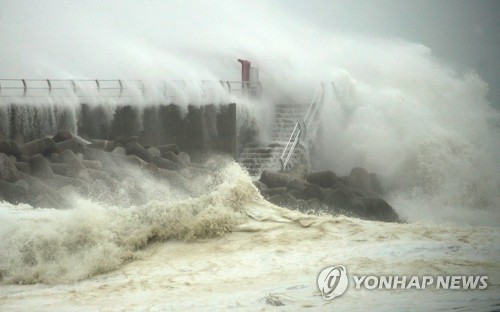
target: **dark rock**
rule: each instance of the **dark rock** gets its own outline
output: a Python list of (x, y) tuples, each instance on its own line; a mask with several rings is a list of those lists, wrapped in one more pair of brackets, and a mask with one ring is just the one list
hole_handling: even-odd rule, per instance
[(29, 163), (32, 175), (33, 175), (40, 178), (47, 178), (52, 177), (54, 173), (53, 172), (50, 166), (50, 164), (48, 160), (40, 154), (38, 154), (31, 157), (30, 158), (28, 163)]
[(367, 210), (366, 216), (370, 219), (379, 221), (392, 222), (398, 222), (399, 220), (398, 214), (395, 211), (385, 200), (379, 198), (375, 198), (368, 201)]
[(288, 175), (283, 173), (275, 172), (268, 170), (264, 170), (262, 173), (259, 181), (265, 184), (270, 188), (283, 187), (287, 187), (290, 181), (291, 181), (296, 178), (294, 178)]
[(128, 155), (132, 154), (137, 156), (146, 162), (151, 162), (152, 158), (153, 158), (149, 152), (141, 145), (138, 143), (133, 141), (129, 141), (125, 146), (126, 151)]
[(170, 170), (178, 170), (181, 168), (177, 164), (167, 159), (160, 157), (156, 157), (152, 159), (151, 163), (155, 164), (157, 167)]
[(162, 157), (171, 161), (175, 163), (181, 168), (187, 167), (187, 163), (186, 165), (177, 155), (172, 152), (167, 152), (163, 154), (162, 153)]
[(308, 174), (305, 179), (308, 182), (324, 188), (328, 187), (332, 187), (338, 180), (337, 175), (332, 171), (323, 171), (321, 172), (317, 172)]
[(70, 150), (74, 152), (75, 153), (82, 153), (86, 148), (87, 144), (86, 144), (80, 140), (75, 139), (77, 138), (73, 138), (68, 140), (57, 142), (56, 144), (56, 149), (58, 153), (61, 153), (66, 150)]
[(31, 174), (31, 169), (28, 163), (26, 162), (15, 162), (15, 167), (16, 165), (17, 170), (27, 174)]
[(263, 190), (263, 194), (270, 197), (278, 194), (282, 194), (286, 193), (287, 189), (286, 187), (278, 187), (276, 188), (267, 188), (264, 192)]
[(380, 182), (376, 174), (374, 173), (370, 173), (369, 176), (370, 187), (371, 191), (377, 194), (383, 194), (383, 190)]
[(1, 153), (0, 156), (0, 179), (10, 182), (14, 182), (19, 179), (18, 171), (16, 167), (14, 162), (5, 154)]
[(60, 154), (58, 153), (53, 153), (51, 154), (47, 157), (51, 163), (57, 163), (61, 162), (60, 158)]
[(348, 189), (338, 187), (340, 188), (338, 188), (333, 190), (325, 197), (325, 202), (327, 205), (339, 208), (348, 206), (350, 202), (352, 197)]
[(324, 199), (324, 196), (322, 191), (320, 187), (314, 184), (309, 184), (303, 192), (302, 192), (304, 199), (308, 200), (311, 199), (317, 199), (321, 201), (325, 200)]
[(369, 192), (371, 191), (370, 184), (370, 179), (368, 173), (365, 168), (358, 167), (353, 169), (352, 168), (351, 173), (349, 179), (349, 186), (360, 190), (364, 192)]
[(44, 138), (43, 140), (46, 146), (46, 148), (43, 154), (45, 156), (46, 156), (52, 153), (55, 153), (57, 150), (56, 142), (51, 138)]
[(66, 176), (68, 176), (69, 167), (67, 164), (61, 163), (50, 163), (50, 166), (52, 170), (55, 174)]
[(4, 140), (0, 140), (0, 153), (7, 154), (7, 155), (10, 154), (10, 145), (8, 141)]
[(90, 140), (90, 144), (87, 147), (95, 149), (103, 150), (108, 151), (112, 150), (114, 146), (114, 142), (113, 141), (105, 140)]
[(9, 142), (10, 146), (10, 154), (14, 155), (19, 161), (21, 158), (22, 153), (20, 148), (18, 144), (14, 141), (11, 141)]
[(353, 216), (362, 218), (366, 217), (367, 213), (367, 207), (364, 200), (358, 197), (352, 197), (348, 206), (349, 207), (343, 207), (351, 212)]
[(5, 154), (14, 156), (17, 160), (19, 160), (22, 154), (20, 149), (17, 143), (13, 141), (0, 140), (0, 153), (4, 153)]
[(297, 199), (292, 196), (293, 195), (286, 193), (282, 193), (284, 194), (277, 194), (272, 196), (267, 200), (270, 202), (276, 205), (284, 207), (295, 208), (297, 205)]
[(263, 183), (259, 181), (253, 181), (254, 186), (261, 192), (262, 192), (268, 189), (268, 187)]
[(67, 165), (68, 165), (68, 167), (66, 171), (66, 175), (73, 177), (77, 177), (78, 176), (80, 171), (86, 169), (86, 168), (73, 152), (72, 150), (64, 150), (60, 155), (61, 162)]
[(157, 147), (158, 149), (161, 153), (161, 155), (163, 155), (168, 152), (172, 152), (176, 154), (179, 154), (180, 152), (179, 147), (175, 144), (169, 144), (165, 145)]
[(39, 154), (45, 155), (48, 148), (46, 143), (44, 139), (37, 139), (26, 143), (20, 148), (21, 152), (29, 157)]
[(53, 136), (52, 140), (56, 143), (72, 139), (73, 137), (73, 136), (70, 131), (64, 130), (60, 130)]
[(147, 150), (151, 155), (153, 157), (161, 157), (162, 155), (159, 149), (155, 147), (148, 147)]
[(0, 179), (0, 193), (4, 199), (13, 204), (17, 204), (25, 201), (28, 191), (29, 187), (26, 181), (21, 179), (13, 183), (5, 181)]
[(341, 182), (345, 184), (343, 185), (349, 186), (349, 176), (341, 176), (343, 177), (338, 177), (339, 182)]

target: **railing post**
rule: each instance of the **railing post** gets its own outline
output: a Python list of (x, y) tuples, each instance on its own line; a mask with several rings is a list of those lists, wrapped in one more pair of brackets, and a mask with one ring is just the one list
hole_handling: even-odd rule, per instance
[(47, 83), (49, 88), (49, 96), (52, 92), (52, 87), (51, 83), (49, 79), (47, 79)]
[(71, 80), (72, 85), (74, 94), (75, 94), (76, 97), (77, 93), (76, 90), (77, 92), (76, 84), (74, 80)]
[(100, 93), (100, 84), (98, 79), (95, 80), (97, 87), (98, 93)]
[(25, 80), (26, 79), (22, 79), (23, 86), (24, 92), (23, 91), (23, 96), (26, 96), (27, 92), (27, 84)]
[(119, 97), (122, 97), (123, 91), (123, 85), (121, 79), (118, 80), (118, 81), (120, 89)]

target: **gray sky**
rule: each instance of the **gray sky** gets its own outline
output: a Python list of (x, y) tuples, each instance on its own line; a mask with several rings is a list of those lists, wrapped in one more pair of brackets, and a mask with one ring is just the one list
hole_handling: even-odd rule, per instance
[[(410, 41), (427, 46), (433, 55), (460, 73), (475, 71), (490, 85), (489, 99), (500, 104), (500, 27), (499, 23), (500, 1), (426, 0), (413, 1), (401, 0), (344, 0), (198, 1), (194, 0), (146, 1), (125, 0), (121, 1), (19, 0), (0, 0), (0, 71), (2, 77), (15, 78), (154, 78), (168, 76), (174, 78), (209, 78), (236, 79), (239, 68), (235, 58), (248, 57), (258, 64), (262, 72), (280, 71), (279, 64), (284, 67), (302, 60), (322, 56), (309, 54), (327, 46), (326, 41), (330, 35), (342, 34), (341, 44), (360, 46), (363, 37)], [(295, 64), (288, 71), (301, 70), (313, 72), (311, 64)], [(343, 54), (335, 53), (347, 63), (346, 59), (353, 50), (347, 50)], [(345, 40), (352, 35), (359, 43)], [(339, 49), (329, 42), (328, 48)], [(353, 55), (352, 62), (359, 62)], [(335, 63), (335, 57), (327, 60)]]
[(300, 0), (276, 1), (297, 17), (331, 31), (349, 32), (400, 38), (424, 44), (430, 48), (435, 56), (450, 64), (459, 71), (475, 70), (490, 86), (489, 98), (495, 101), (500, 108), (500, 1), (496, 0), (347, 0), (334, 1), (324, 0), (301, 1)]

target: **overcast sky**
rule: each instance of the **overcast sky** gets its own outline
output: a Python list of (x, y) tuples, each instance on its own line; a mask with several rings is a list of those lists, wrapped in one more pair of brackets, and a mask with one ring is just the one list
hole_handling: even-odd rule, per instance
[[(189, 76), (204, 78), (211, 76), (222, 79), (235, 78), (239, 69), (236, 58), (247, 57), (257, 61), (262, 70), (270, 69), (270, 65), (285, 59), (284, 64), (293, 62), (293, 57), (287, 58), (287, 53), (307, 45), (320, 49), (323, 40), (331, 34), (408, 41), (428, 47), (432, 56), (447, 64), (459, 73), (475, 71), (490, 85), (489, 99), (500, 104), (500, 21), (500, 1), (420, 0), (416, 1), (398, 0), (359, 1), (354, 0), (220, 1), (140, 1), (126, 0), (122, 1), (0, 0), (0, 71), (2, 78), (81, 78), (156, 78), (169, 73), (173, 78)], [(308, 59), (306, 50), (300, 56)]]

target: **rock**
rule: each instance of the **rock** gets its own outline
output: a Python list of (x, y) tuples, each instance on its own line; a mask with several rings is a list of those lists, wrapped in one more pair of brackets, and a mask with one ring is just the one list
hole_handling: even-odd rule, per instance
[(291, 194), (287, 193), (282, 193), (284, 194), (277, 194), (272, 196), (267, 200), (270, 202), (276, 205), (285, 207), (289, 207), (293, 208), (297, 207), (298, 202), (296, 198), (294, 198)]
[(86, 148), (87, 144), (86, 144), (80, 140), (76, 139), (77, 138), (74, 138), (67, 140), (56, 143), (56, 150), (59, 154), (66, 150), (70, 150), (74, 152), (75, 153), (82, 153)]
[(68, 176), (69, 167), (67, 164), (61, 163), (50, 163), (50, 166), (52, 170), (54, 173), (55, 174), (66, 176)]
[(374, 199), (368, 200), (367, 211), (366, 215), (370, 219), (379, 221), (392, 222), (399, 222), (399, 216), (391, 206), (384, 200), (379, 198)]
[(56, 144), (52, 138), (44, 138), (43, 140), (46, 146), (45, 152), (42, 154), (45, 156), (52, 154), (50, 153), (54, 153), (57, 151), (57, 147)]
[(48, 158), (51, 163), (57, 163), (61, 162), (60, 158), (60, 154), (58, 153), (53, 153), (49, 155)]
[(311, 183), (324, 188), (331, 187), (338, 181), (337, 175), (333, 171), (329, 170), (330, 171), (324, 171), (312, 173), (308, 174), (305, 178), (307, 182)]
[(112, 151), (113, 154), (121, 155), (126, 156), (127, 154), (126, 149), (122, 146), (116, 146)]
[(303, 198), (307, 200), (312, 199), (317, 199), (321, 201), (325, 200), (324, 199), (324, 196), (322, 191), (320, 187), (314, 184), (309, 184), (306, 188), (302, 193), (303, 194)]
[(3, 180), (10, 182), (14, 182), (19, 179), (18, 171), (14, 163), (6, 154), (2, 153), (0, 155), (0, 179)]
[(184, 152), (180, 152), (177, 156), (186, 164), (189, 165), (191, 162), (189, 154)]
[(160, 157), (156, 157), (152, 159), (151, 163), (155, 164), (157, 167), (170, 170), (178, 170), (181, 168), (177, 164), (167, 159)]
[(39, 179), (35, 177), (22, 173), (20, 173), (22, 179), (26, 180), (29, 185), (28, 199), (29, 203), (36, 207), (49, 208), (66, 208), (70, 206), (62, 196), (58, 194), (56, 190), (50, 186), (44, 183)]
[(20, 149), (16, 142), (12, 141), (0, 140), (0, 153), (4, 153), (5, 154), (10, 155), (16, 158), (16, 161), (19, 160), (22, 154)]
[(0, 153), (6, 154), (9, 155), (10, 153), (10, 145), (8, 141), (4, 140), (0, 140)]
[(367, 213), (367, 208), (364, 200), (358, 197), (352, 197), (348, 206), (343, 208), (346, 210), (350, 212), (353, 216), (357, 217), (362, 218), (366, 217)]
[(95, 149), (110, 151), (114, 147), (114, 143), (113, 141), (105, 140), (90, 140), (90, 144), (87, 147)]
[[(46, 143), (44, 139), (37, 139), (26, 143), (20, 148), (21, 152), (29, 157), (39, 154), (45, 155), (48, 148)], [(52, 149), (53, 146), (48, 147)]]
[(259, 181), (253, 181), (254, 186), (262, 193), (264, 191), (268, 189), (268, 187), (263, 183)]
[(63, 163), (69, 166), (66, 171), (66, 175), (73, 177), (77, 177), (78, 176), (80, 171), (86, 169), (86, 168), (73, 152), (72, 150), (65, 150), (60, 154), (60, 158)]
[(303, 192), (312, 184), (310, 184), (304, 180), (299, 179), (294, 177), (291, 177), (286, 186), (287, 188), (297, 190), (301, 192)]
[(133, 166), (142, 167), (146, 166), (148, 163), (136, 155), (132, 154), (122, 158), (127, 163), (133, 165)]
[(4, 180), (0, 180), (0, 192), (3, 196), (2, 197), (12, 204), (17, 204), (25, 201), (28, 191), (29, 187), (26, 181), (21, 179), (14, 183), (8, 182)]
[(17, 170), (30, 175), (31, 173), (31, 169), (28, 163), (26, 162), (15, 162), (15, 167), (16, 165)]
[(146, 162), (151, 162), (152, 158), (153, 158), (149, 152), (141, 145), (138, 143), (133, 141), (129, 141), (125, 146), (126, 151), (128, 155), (132, 154), (137, 156)]
[(333, 190), (325, 197), (325, 203), (330, 206), (332, 207), (339, 208), (343, 208), (348, 206), (350, 202), (352, 197), (350, 193), (347, 189), (342, 188), (338, 188)]
[(73, 138), (73, 136), (70, 131), (64, 130), (59, 130), (52, 138), (55, 143), (61, 142), (67, 140), (69, 140)]
[(365, 168), (358, 167), (353, 169), (352, 168), (351, 173), (349, 179), (349, 186), (352, 188), (356, 188), (364, 192), (369, 192), (371, 191), (370, 184), (370, 179), (368, 173)]
[(283, 187), (287, 187), (287, 186), (291, 180), (296, 179), (286, 174), (282, 173), (275, 172), (268, 170), (264, 170), (262, 173), (259, 181), (263, 183), (268, 187), (270, 188)]
[(382, 194), (383, 192), (383, 190), (380, 182), (376, 174), (374, 173), (370, 173), (369, 176), (370, 187), (371, 191), (377, 194)]
[(53, 172), (50, 166), (50, 164), (48, 160), (40, 154), (38, 154), (31, 157), (30, 158), (28, 163), (29, 163), (32, 175), (33, 175), (39, 178), (48, 178), (52, 177), (54, 173)]
[(20, 148), (18, 144), (14, 141), (10, 141), (9, 143), (10, 147), (10, 154), (15, 156), (19, 161), (21, 158), (22, 153)]
[(175, 154), (179, 154), (180, 152), (179, 147), (175, 144), (169, 144), (165, 145), (157, 147), (159, 151), (160, 151), (162, 156), (166, 153), (168, 152), (172, 152)]
[(151, 155), (153, 157), (161, 157), (162, 154), (161, 153), (159, 149), (155, 147), (148, 147), (147, 150)]
[(263, 194), (269, 197), (271, 197), (278, 194), (282, 195), (287, 192), (287, 188), (285, 187), (278, 187), (274, 188), (267, 188), (264, 192), (263, 190)]
[(167, 152), (163, 154), (162, 153), (162, 157), (171, 161), (177, 164), (180, 168), (184, 168), (188, 166), (177, 156), (177, 155), (172, 152)]
[(102, 162), (93, 160), (81, 160), (82, 163), (86, 168), (98, 170), (102, 170), (103, 168)]

